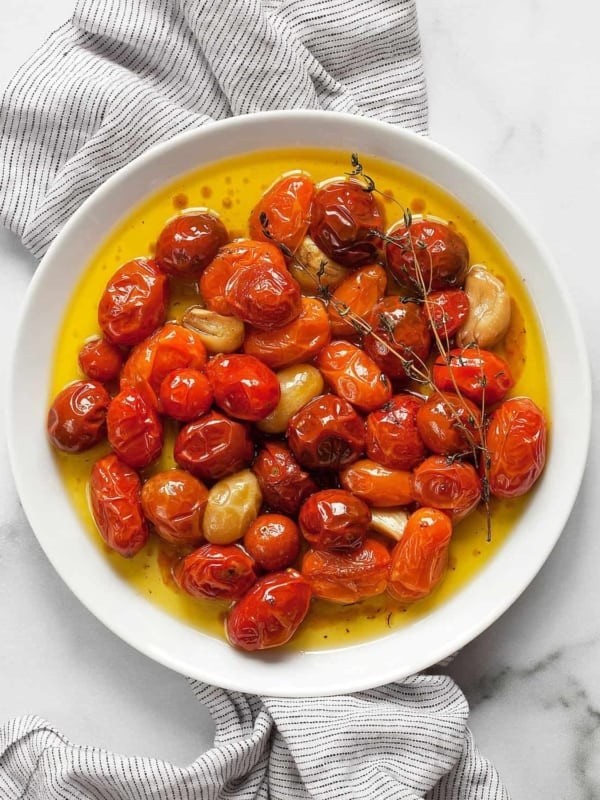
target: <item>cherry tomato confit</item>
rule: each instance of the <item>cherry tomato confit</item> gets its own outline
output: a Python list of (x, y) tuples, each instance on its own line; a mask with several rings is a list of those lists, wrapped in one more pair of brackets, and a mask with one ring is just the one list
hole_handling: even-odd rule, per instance
[[(484, 264), (472, 263), (467, 232), (450, 221), (409, 210), (373, 182), (354, 155), (346, 172), (317, 183), (301, 169), (280, 177), (255, 200), (244, 230), (228, 230), (217, 211), (180, 204), (179, 212), (155, 232), (152, 251), (126, 261), (109, 278), (97, 303), (99, 332), (81, 340), (78, 362), (81, 377), (65, 386), (52, 401), (47, 418), (48, 437), (56, 449), (75, 455), (105, 442), (88, 475), (89, 510), (105, 545), (124, 558), (133, 558), (153, 540), (158, 542), (173, 591), (223, 607), (226, 637), (233, 646), (250, 651), (281, 646), (293, 637), (316, 600), (345, 606), (386, 595), (405, 608), (433, 594), (445, 578), (455, 527), (469, 515), (480, 514), (482, 534), (472, 545), (481, 548), (494, 536), (494, 508), (528, 493), (544, 469), (548, 422), (534, 400), (513, 393), (517, 378), (507, 356), (509, 331), (514, 330), (514, 305), (503, 280)], [(171, 296), (187, 299), (172, 306)]]

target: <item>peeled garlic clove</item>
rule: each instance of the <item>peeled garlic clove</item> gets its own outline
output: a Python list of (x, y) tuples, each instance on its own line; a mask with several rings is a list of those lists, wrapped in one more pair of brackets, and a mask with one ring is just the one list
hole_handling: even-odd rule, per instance
[(320, 287), (329, 287), (334, 288), (352, 272), (350, 270), (327, 257), (314, 242), (310, 237), (305, 237), (289, 266), (289, 271), (298, 282), (303, 290), (313, 293)]
[(309, 364), (298, 364), (283, 369), (276, 373), (281, 389), (281, 393), (279, 402), (275, 409), (264, 419), (255, 424), (264, 433), (275, 434), (283, 433), (287, 429), (290, 418), (312, 399), (323, 392), (324, 382), (320, 371), (315, 367)]
[(221, 545), (230, 544), (241, 539), (252, 522), (256, 519), (262, 503), (262, 495), (256, 476), (249, 470), (243, 470), (219, 481), (210, 489), (203, 519), (203, 534), (208, 542)]
[(409, 515), (404, 508), (371, 508), (371, 514), (372, 516), (370, 526), (372, 529), (393, 539), (398, 542), (403, 536)]
[(212, 353), (230, 353), (238, 350), (244, 341), (245, 331), (243, 322), (236, 317), (222, 315), (199, 306), (192, 306), (183, 313), (182, 324), (196, 333), (202, 341), (208, 351)]
[(464, 290), (468, 297), (470, 306), (468, 316), (456, 336), (456, 343), (460, 346), (466, 346), (474, 343), (483, 348), (490, 348), (502, 340), (506, 333), (510, 324), (511, 314), (511, 306), (510, 297), (503, 283), (493, 275), (482, 265), (473, 265), (467, 274)]

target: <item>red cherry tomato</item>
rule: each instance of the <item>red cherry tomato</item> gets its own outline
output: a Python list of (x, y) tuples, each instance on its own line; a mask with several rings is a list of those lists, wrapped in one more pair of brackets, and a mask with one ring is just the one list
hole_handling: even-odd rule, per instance
[(519, 496), (527, 492), (537, 480), (544, 468), (546, 457), (546, 423), (543, 413), (531, 399), (523, 397), (505, 400), (491, 415), (487, 429), (486, 446), (489, 460), (488, 477), (491, 493), (497, 497), (508, 498)]
[(195, 547), (203, 541), (202, 522), (208, 497), (208, 490), (203, 484), (186, 471), (174, 469), (152, 475), (142, 486), (141, 501), (144, 514), (153, 525), (161, 538), (173, 544), (188, 547)]
[(160, 406), (163, 413), (172, 418), (181, 421), (189, 421), (207, 412), (212, 405), (213, 393), (209, 380), (205, 374), (195, 369), (176, 369), (165, 377), (160, 386), (159, 396)]
[(330, 343), (320, 351), (316, 363), (326, 382), (334, 392), (361, 411), (369, 412), (379, 408), (391, 399), (392, 389), (389, 379), (381, 371), (375, 362), (359, 347), (347, 341), (339, 340)]
[(367, 191), (360, 182), (352, 179), (341, 179), (326, 183), (316, 192), (310, 228), (310, 236), (322, 251), (339, 264), (350, 267), (359, 267), (376, 261), (381, 240), (377, 232), (383, 231), (383, 214), (373, 194)]
[(181, 560), (174, 569), (175, 580), (182, 590), (193, 597), (237, 601), (255, 584), (257, 579), (254, 561), (237, 545), (226, 546), (211, 544), (205, 544)]
[(468, 316), (470, 305), (468, 295), (461, 289), (448, 289), (441, 291), (431, 292), (426, 296), (426, 301), (434, 327), (444, 342), (456, 334)]
[(110, 398), (105, 388), (99, 382), (88, 380), (78, 380), (65, 387), (55, 398), (49, 410), (47, 420), (47, 430), (50, 441), (57, 448), (65, 452), (76, 453), (89, 449), (103, 439), (106, 433), (106, 419)]
[(263, 419), (274, 410), (278, 403), (281, 395), (280, 385), (274, 372), (255, 357), (243, 354), (216, 355), (206, 365), (206, 372), (214, 393), (215, 403), (228, 414), (234, 418), (251, 421), (257, 421)]
[(298, 317), (302, 311), (301, 292), (299, 284), (285, 267), (279, 269), (269, 265), (257, 264), (236, 270), (228, 281), (225, 291), (225, 296), (234, 315), (248, 324), (261, 330), (269, 330), (287, 325)]
[(243, 423), (232, 420), (216, 411), (212, 411), (189, 423), (182, 428), (177, 437), (174, 449), (174, 456), (177, 464), (202, 480), (217, 480), (248, 466), (252, 460), (254, 449), (248, 426)]
[(407, 505), (414, 500), (413, 487), (413, 477), (411, 472), (404, 470), (390, 469), (369, 459), (362, 459), (347, 467), (339, 473), (339, 477), (342, 487), (362, 500), (370, 506), (379, 507), (391, 507)]
[(78, 358), (79, 366), (88, 378), (106, 383), (117, 379), (124, 361), (122, 349), (103, 338), (98, 337), (88, 341), (84, 344), (79, 352)]
[(252, 467), (259, 483), (265, 504), (275, 511), (292, 516), (296, 515), (303, 501), (313, 493), (317, 491), (317, 486), (309, 474), (303, 470), (295, 459), (288, 447), (278, 442), (267, 442), (262, 450), (258, 454)]
[(289, 517), (277, 514), (262, 514), (250, 526), (244, 535), (243, 543), (246, 550), (261, 568), (268, 571), (275, 571), (291, 566), (298, 556), (300, 551), (300, 533), (296, 524)]
[(433, 382), (440, 391), (454, 391), (458, 388), (460, 393), (482, 407), (492, 405), (502, 400), (514, 384), (509, 364), (502, 358), (494, 353), (475, 347), (451, 349), (447, 356), (438, 356), (433, 367)]
[(417, 428), (428, 449), (438, 454), (447, 455), (463, 454), (470, 455), (481, 443), (481, 412), (471, 401), (450, 392), (432, 394), (421, 408), (417, 411)]
[(313, 596), (325, 599), (335, 603), (349, 604), (380, 594), (386, 590), (390, 563), (390, 555), (386, 547), (375, 539), (367, 539), (362, 546), (349, 552), (333, 552), (310, 550), (305, 554), (302, 564), (302, 574), (311, 586)]
[(339, 469), (357, 460), (364, 451), (365, 445), (365, 423), (348, 402), (334, 395), (321, 395), (310, 401), (291, 418), (287, 430), (287, 435), (289, 446), (300, 464), (310, 469)]
[(149, 534), (148, 527), (142, 511), (140, 499), (141, 483), (137, 473), (112, 453), (98, 460), (92, 468), (90, 476), (90, 503), (93, 516), (100, 534), (108, 546), (125, 557), (131, 557), (141, 550), (147, 542)]
[(363, 267), (355, 271), (339, 284), (333, 293), (328, 305), (328, 311), (332, 334), (338, 337), (354, 337), (358, 334), (356, 327), (349, 321), (347, 309), (351, 311), (353, 315), (365, 320), (373, 307), (384, 298), (387, 285), (387, 276), (384, 268), (376, 264)]
[(447, 567), (449, 546), (452, 533), (452, 522), (446, 514), (433, 508), (420, 508), (409, 517), (403, 536), (393, 550), (388, 587), (388, 592), (398, 600), (408, 602), (420, 599), (429, 595), (442, 579)]
[(250, 236), (255, 240), (273, 242), (283, 245), (290, 253), (295, 252), (307, 234), (315, 191), (313, 181), (306, 175), (299, 172), (280, 178), (268, 189), (251, 212), (249, 223)]
[(125, 389), (113, 398), (109, 406), (107, 416), (107, 431), (109, 443), (120, 459), (134, 469), (144, 468), (154, 461), (161, 453), (163, 442), (163, 431), (161, 422), (153, 405), (146, 395), (136, 389)]
[(391, 469), (400, 470), (410, 470), (426, 457), (427, 449), (417, 427), (417, 413), (423, 405), (423, 400), (408, 394), (399, 394), (394, 396), (384, 408), (368, 415), (366, 423), (366, 452), (372, 460)]
[(460, 521), (475, 509), (481, 500), (481, 483), (476, 470), (470, 463), (449, 459), (443, 456), (430, 456), (414, 470), (414, 498), (420, 505), (445, 511), (455, 523)]
[(158, 239), (155, 257), (158, 267), (168, 275), (186, 277), (197, 277), (215, 257), (220, 247), (226, 244), (228, 237), (225, 227), (219, 218), (213, 213), (206, 211), (196, 211), (190, 210), (172, 218), (163, 229)]
[(100, 300), (98, 308), (98, 322), (106, 338), (115, 344), (130, 346), (137, 344), (148, 336), (165, 321), (168, 299), (168, 280), (152, 261), (140, 258), (126, 263), (110, 278)]
[(403, 301), (399, 296), (387, 296), (373, 308), (367, 320), (374, 330), (364, 338), (364, 348), (366, 352), (391, 379), (406, 380), (411, 367), (420, 368), (427, 358), (431, 347), (431, 336), (425, 312), (421, 304), (414, 302)]
[(317, 550), (347, 550), (359, 548), (364, 541), (371, 519), (370, 508), (361, 500), (348, 491), (340, 489), (329, 489), (312, 494), (302, 505), (298, 520), (303, 537)]
[(424, 219), (412, 220), (408, 236), (403, 221), (391, 229), (390, 236), (398, 238), (397, 242), (388, 242), (385, 251), (388, 267), (400, 283), (404, 285), (415, 286), (420, 292), (461, 287), (464, 281), (469, 264), (469, 251), (464, 239), (445, 222)]

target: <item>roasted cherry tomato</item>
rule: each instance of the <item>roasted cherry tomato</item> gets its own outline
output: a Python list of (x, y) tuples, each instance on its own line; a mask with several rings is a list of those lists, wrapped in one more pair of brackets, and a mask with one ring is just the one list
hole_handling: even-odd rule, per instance
[(387, 275), (382, 266), (375, 264), (358, 269), (340, 283), (329, 300), (328, 308), (331, 330), (334, 336), (341, 337), (353, 337), (357, 335), (358, 331), (349, 318), (349, 313), (362, 319), (366, 318), (373, 307), (384, 298), (387, 285)]
[(224, 411), (234, 418), (251, 421), (255, 421), (263, 419), (274, 410), (280, 399), (280, 387), (276, 374), (255, 357), (243, 354), (216, 355), (206, 365), (206, 373), (213, 390), (215, 403)]
[(259, 451), (252, 467), (260, 486), (265, 504), (275, 511), (292, 516), (296, 515), (303, 501), (313, 493), (317, 491), (317, 486), (309, 474), (302, 469), (292, 454), (288, 447), (278, 442), (267, 442), (263, 449)]
[(497, 497), (508, 498), (519, 496), (527, 492), (539, 477), (545, 465), (546, 453), (546, 423), (543, 413), (531, 399), (523, 397), (505, 400), (491, 415), (487, 429), (486, 444), (488, 459), (488, 479), (491, 492)]
[(281, 245), (292, 254), (297, 249), (306, 235), (310, 221), (312, 205), (315, 193), (314, 184), (307, 174), (297, 172), (280, 178), (268, 189), (251, 212), (249, 223), (250, 236), (256, 240), (271, 241)]
[(86, 342), (79, 351), (78, 360), (80, 368), (88, 378), (104, 383), (116, 380), (119, 376), (124, 359), (123, 351), (117, 346), (101, 337), (97, 337)]
[(369, 412), (379, 408), (391, 399), (392, 388), (388, 377), (382, 373), (377, 364), (359, 347), (342, 339), (330, 343), (320, 351), (316, 363), (326, 382), (335, 393), (363, 412)]
[(383, 408), (368, 415), (366, 423), (366, 449), (370, 459), (391, 469), (402, 470), (410, 470), (426, 457), (427, 449), (417, 427), (417, 413), (424, 403), (421, 399), (408, 394), (397, 394)]
[(106, 433), (106, 416), (110, 401), (110, 397), (102, 384), (91, 380), (78, 380), (65, 387), (55, 398), (48, 412), (47, 425), (48, 436), (55, 447), (65, 452), (74, 453), (89, 449), (103, 439)]
[(141, 495), (142, 508), (146, 517), (154, 526), (158, 535), (168, 542), (186, 547), (198, 546), (203, 540), (202, 521), (208, 497), (208, 490), (200, 481), (184, 470), (173, 469), (153, 475), (143, 485)]
[(288, 444), (300, 464), (310, 469), (339, 469), (357, 460), (364, 451), (365, 445), (365, 423), (348, 402), (334, 395), (320, 395), (309, 402), (291, 418), (287, 431)]
[(107, 433), (109, 442), (112, 448), (122, 461), (135, 469), (144, 468), (154, 461), (161, 453), (163, 442), (163, 428), (151, 399), (139, 389), (125, 389), (113, 398), (109, 406), (107, 416)]
[(244, 350), (247, 354), (257, 357), (273, 370), (286, 366), (311, 360), (330, 340), (330, 329), (327, 311), (322, 301), (308, 297), (301, 298), (302, 309), (300, 315), (288, 324), (273, 330), (248, 329), (243, 346)]
[(112, 453), (98, 460), (92, 468), (90, 476), (90, 505), (96, 525), (102, 537), (108, 546), (125, 557), (131, 557), (141, 550), (148, 540), (149, 532), (142, 510), (140, 499), (141, 483), (137, 473)]
[(297, 571), (289, 569), (283, 572), (270, 573), (258, 581), (231, 610), (226, 622), (226, 632), (229, 642), (233, 645), (248, 651), (262, 650), (282, 645), (291, 639), (306, 616), (310, 607), (311, 593), (309, 584)]
[(373, 194), (367, 191), (360, 182), (352, 179), (341, 179), (328, 182), (317, 190), (313, 205), (312, 219), (309, 230), (311, 238), (325, 254), (340, 264), (350, 267), (359, 267), (376, 261), (381, 241), (379, 234), (383, 229), (383, 214)]
[(504, 359), (492, 352), (476, 347), (467, 347), (450, 350), (447, 356), (438, 356), (433, 367), (433, 382), (440, 391), (458, 391), (481, 407), (493, 405), (503, 399), (514, 383), (510, 367)]
[(442, 456), (431, 456), (414, 469), (414, 497), (419, 505), (444, 510), (454, 522), (458, 522), (474, 510), (481, 500), (481, 483), (476, 470), (471, 464)]
[(463, 454), (469, 456), (481, 443), (481, 412), (471, 401), (451, 392), (433, 393), (417, 413), (417, 428), (428, 449), (438, 454), (447, 455)]
[(427, 295), (426, 301), (433, 325), (444, 343), (456, 334), (468, 316), (470, 305), (468, 295), (461, 289), (449, 289), (441, 291), (431, 292)]
[(181, 589), (193, 597), (200, 598), (219, 599), (229, 601), (239, 600), (257, 582), (254, 560), (237, 545), (225, 545), (205, 544), (182, 559), (174, 569), (174, 577)]
[(218, 480), (248, 466), (252, 460), (254, 448), (247, 424), (233, 420), (216, 411), (212, 411), (187, 424), (180, 431), (175, 442), (174, 453), (175, 460), (179, 466), (203, 480)]
[(401, 284), (416, 287), (420, 292), (462, 287), (469, 264), (469, 251), (464, 239), (447, 223), (428, 219), (413, 219), (408, 235), (403, 221), (389, 231), (390, 237), (395, 237), (397, 241), (387, 243), (385, 253), (388, 266), (390, 270)]
[(195, 369), (176, 369), (165, 377), (160, 386), (159, 397), (159, 405), (162, 412), (174, 419), (181, 421), (189, 421), (198, 417), (208, 411), (212, 405), (213, 393), (209, 380), (205, 374)]
[(197, 277), (215, 257), (220, 247), (226, 244), (228, 237), (225, 227), (221, 221), (215, 214), (208, 211), (199, 211), (189, 210), (169, 220), (159, 236), (156, 248), (155, 260), (159, 268), (168, 275), (186, 277)]
[(363, 501), (346, 490), (338, 489), (331, 489), (318, 492), (310, 496), (302, 505), (298, 519), (301, 531), (306, 540), (317, 550), (349, 550), (357, 548), (364, 542), (371, 519), (370, 509)]
[(342, 604), (350, 604), (382, 593), (386, 590), (391, 559), (387, 548), (377, 540), (367, 539), (360, 547), (351, 551), (335, 552), (309, 550), (303, 558), (301, 573), (310, 584), (313, 596)]
[(148, 336), (165, 321), (168, 301), (168, 279), (158, 268), (154, 262), (140, 258), (125, 264), (110, 278), (100, 300), (98, 308), (98, 321), (101, 329), (108, 340), (116, 344), (130, 346), (137, 344)]
[(302, 311), (301, 292), (299, 284), (285, 267), (280, 269), (260, 263), (251, 266), (239, 268), (230, 278), (225, 289), (225, 295), (233, 314), (246, 323), (261, 330), (271, 330), (288, 324), (297, 318)]
[(369, 459), (362, 459), (355, 462), (340, 472), (339, 476), (342, 487), (362, 500), (370, 506), (379, 507), (392, 507), (406, 505), (414, 501), (413, 486), (412, 487), (413, 477), (411, 471), (392, 469), (388, 468)]
[(409, 517), (403, 536), (393, 550), (388, 586), (388, 592), (398, 600), (410, 602), (420, 599), (431, 593), (441, 580), (447, 568), (449, 546), (452, 534), (452, 522), (447, 514), (432, 508), (420, 508)]
[(246, 550), (261, 568), (268, 571), (275, 571), (291, 566), (299, 555), (301, 539), (299, 529), (293, 520), (286, 516), (278, 514), (262, 514), (249, 527), (244, 535), (243, 543)]
[(364, 338), (364, 348), (366, 352), (391, 379), (404, 380), (408, 378), (411, 367), (418, 369), (427, 358), (431, 347), (431, 335), (425, 312), (421, 304), (410, 301), (405, 301), (396, 296), (387, 296), (373, 307), (367, 321), (374, 330)]

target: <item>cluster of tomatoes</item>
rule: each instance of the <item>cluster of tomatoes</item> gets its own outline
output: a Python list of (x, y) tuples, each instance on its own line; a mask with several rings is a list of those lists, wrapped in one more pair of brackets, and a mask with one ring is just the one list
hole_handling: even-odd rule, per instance
[[(449, 223), (406, 215), (385, 233), (383, 208), (364, 180), (348, 177), (316, 185), (300, 171), (283, 177), (259, 200), (249, 219), (249, 239), (231, 241), (219, 216), (208, 210), (188, 210), (169, 221), (159, 236), (154, 259), (137, 258), (121, 267), (109, 280), (97, 308), (102, 335), (84, 343), (78, 360), (85, 377), (70, 384), (52, 402), (47, 424), (50, 441), (63, 452), (80, 452), (107, 438), (112, 451), (95, 462), (89, 479), (90, 505), (98, 530), (109, 547), (129, 557), (145, 546), (151, 531), (179, 550), (174, 576), (179, 588), (193, 596), (231, 602), (225, 629), (230, 643), (250, 651), (288, 642), (306, 615), (312, 596), (347, 604), (387, 591), (400, 601), (411, 602), (429, 594), (444, 575), (453, 525), (473, 511), (487, 493), (504, 498), (526, 493), (542, 471), (545, 457), (545, 421), (538, 407), (527, 398), (504, 399), (514, 383), (508, 362), (476, 342), (455, 346), (474, 307), (464, 286), (470, 266), (467, 244)], [(167, 321), (172, 281), (197, 281), (200, 301), (178, 321)], [(177, 424), (173, 469), (158, 471), (153, 466), (163, 450), (166, 418)], [(381, 521), (381, 510), (405, 520), (400, 530)]]

